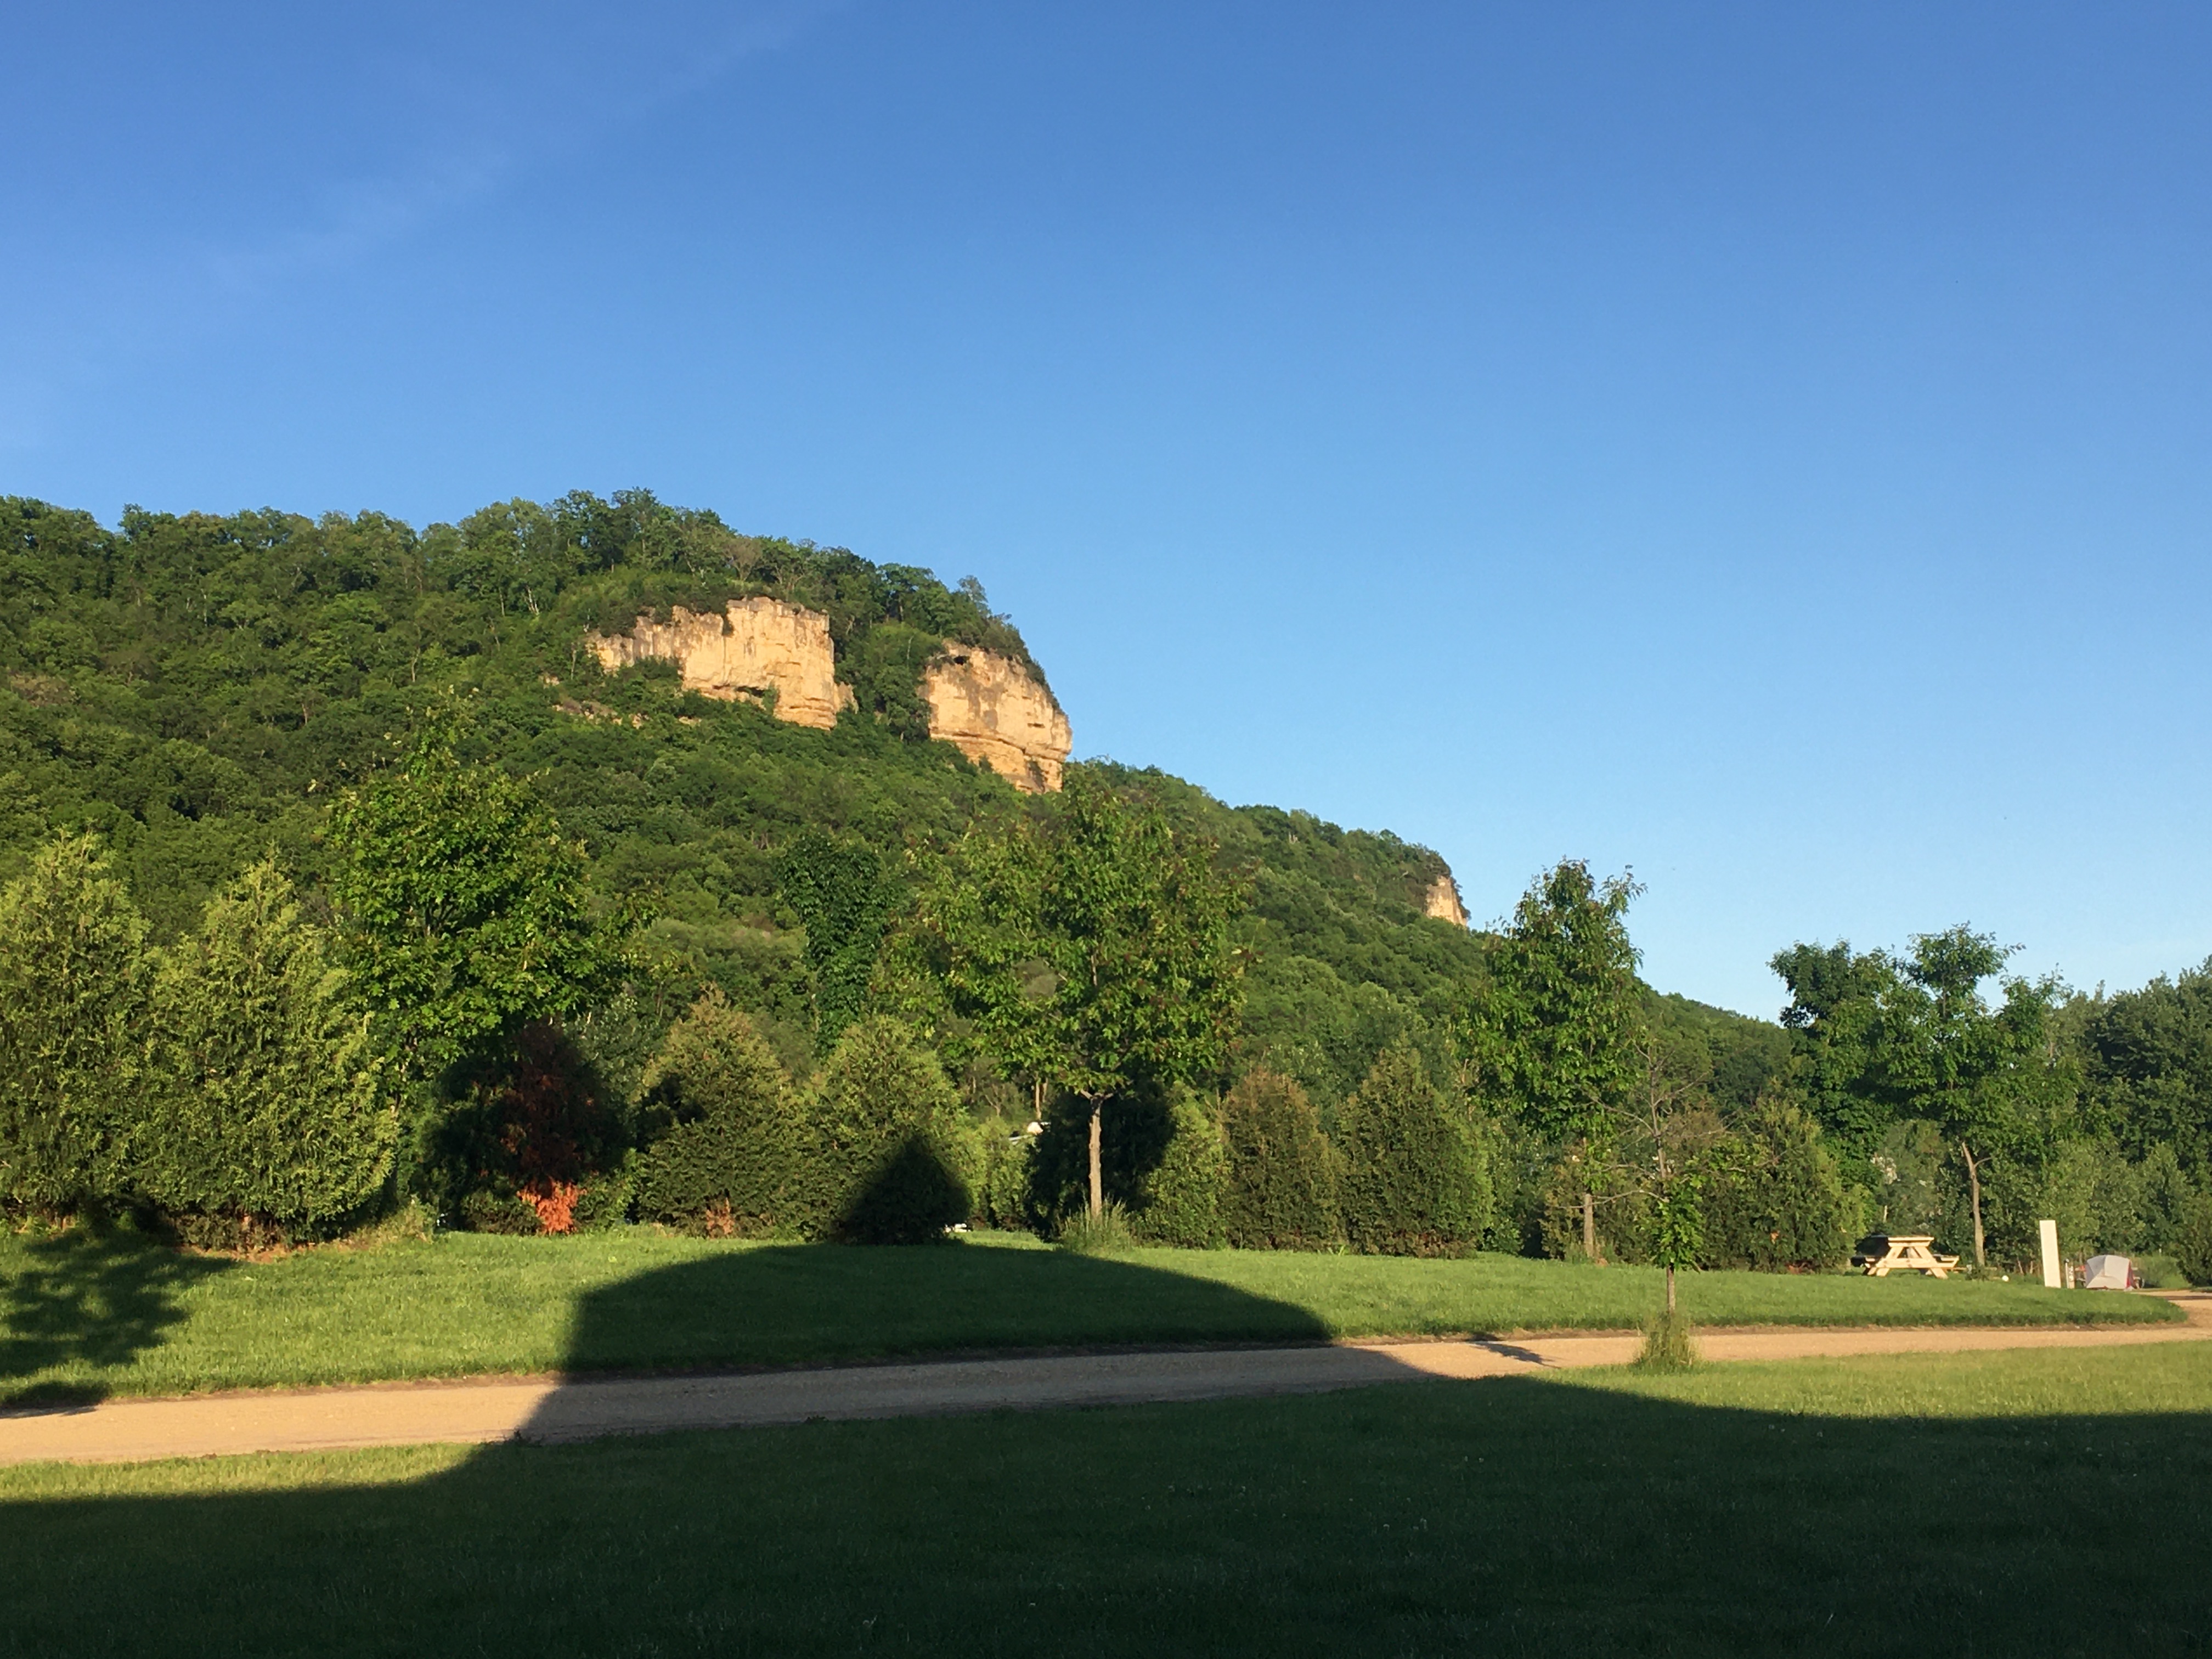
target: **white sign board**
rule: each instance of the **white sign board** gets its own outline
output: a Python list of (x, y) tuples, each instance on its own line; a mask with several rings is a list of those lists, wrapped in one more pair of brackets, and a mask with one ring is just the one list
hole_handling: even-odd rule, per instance
[(2045, 1285), (2048, 1288), (2062, 1288), (2062, 1283), (2057, 1232), (2055, 1219), (2044, 1219), (2039, 1222), (2042, 1270)]

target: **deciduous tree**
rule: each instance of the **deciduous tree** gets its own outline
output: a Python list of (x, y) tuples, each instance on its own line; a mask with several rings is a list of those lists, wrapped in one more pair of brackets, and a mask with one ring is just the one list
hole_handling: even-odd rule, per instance
[(1074, 770), (1056, 813), (972, 830), (921, 896), (920, 925), (937, 939), (950, 999), (1002, 1062), (1085, 1101), (1090, 1116), (1089, 1210), (1103, 1211), (1100, 1110), (1105, 1100), (1143, 1080), (1164, 1085), (1191, 1081), (1218, 1068), (1236, 1016), (1238, 970), (1229, 929), (1243, 900), (1240, 889), (1213, 869), (1212, 844), (1177, 836), (1155, 805), (1123, 798)]

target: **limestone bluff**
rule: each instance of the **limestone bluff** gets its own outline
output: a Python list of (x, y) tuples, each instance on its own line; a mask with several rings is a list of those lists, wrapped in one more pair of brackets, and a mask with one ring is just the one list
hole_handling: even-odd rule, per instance
[[(828, 616), (764, 595), (732, 600), (721, 615), (675, 607), (665, 623), (641, 615), (625, 634), (589, 635), (589, 644), (609, 672), (648, 659), (676, 664), (686, 688), (725, 701), (744, 699), (769, 703), (778, 718), (811, 727), (829, 729), (854, 702), (852, 689), (838, 680)], [(920, 690), (930, 710), (930, 732), (1027, 793), (1058, 791), (1073, 740), (1068, 720), (1051, 693), (1021, 660), (987, 649), (948, 641), (944, 652), (925, 667)]]
[[(724, 701), (748, 700), (770, 706), (778, 719), (818, 729), (834, 728), (842, 712), (855, 704), (852, 688), (836, 678), (835, 647), (827, 614), (763, 595), (731, 600), (721, 614), (674, 607), (665, 622), (644, 613), (623, 634), (587, 635), (587, 642), (608, 672), (651, 659), (675, 664), (687, 689)], [(1054, 696), (1024, 661), (1008, 654), (949, 640), (922, 671), (919, 689), (929, 711), (929, 732), (1028, 793), (1057, 792), (1072, 746), (1071, 725)], [(1425, 915), (1463, 928), (1469, 921), (1455, 881), (1447, 866), (1431, 879), (1418, 901)]]

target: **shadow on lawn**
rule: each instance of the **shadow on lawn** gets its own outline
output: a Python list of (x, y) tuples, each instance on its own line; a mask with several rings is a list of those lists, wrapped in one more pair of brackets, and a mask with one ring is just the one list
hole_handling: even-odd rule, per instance
[(1313, 1342), (1329, 1334), (1310, 1311), (1226, 1285), (1114, 1258), (966, 1243), (919, 1247), (776, 1246), (729, 1251), (635, 1276), (590, 1292), (580, 1304), (564, 1369), (576, 1372), (722, 1369), (975, 1352), (1193, 1344)]
[(0, 1268), (0, 1406), (86, 1404), (107, 1396), (104, 1384), (62, 1381), (25, 1382), (43, 1371), (75, 1364), (104, 1366), (125, 1364), (186, 1317), (182, 1291), (236, 1265), (225, 1261), (187, 1256), (134, 1233), (84, 1231), (16, 1243)]
[(611, 1440), (560, 1448), (495, 1446), (419, 1481), (200, 1496), (94, 1497), (8, 1504), (0, 1534), (0, 1624), (26, 1651), (119, 1655), (219, 1645), (228, 1654), (494, 1653), (1340, 1654), (1500, 1650), (1865, 1653), (2165, 1651), (2201, 1646), (2212, 1605), (2185, 1567), (2212, 1544), (2212, 1424), (2203, 1415), (1871, 1421), (1685, 1404), (1583, 1387), (1516, 1380), (1366, 1389), (1319, 1397)]
[[(1292, 1654), (1504, 1650), (1878, 1653), (2201, 1650), (2212, 1607), (2185, 1565), (2212, 1546), (2212, 1416), (1865, 1419), (1692, 1404), (1534, 1379), (1363, 1389), (1316, 1396), (488, 1447), (418, 1480), (389, 1480), (420, 1454), (328, 1466), (303, 1490), (221, 1490), (316, 1464), (177, 1465), (171, 1497), (100, 1495), (96, 1477), (57, 1498), (0, 1504), (0, 1626), (23, 1651), (88, 1656), (220, 1648), (228, 1654), (565, 1653)], [(1127, 1261), (974, 1246), (738, 1249), (646, 1273), (592, 1293), (579, 1311), (568, 1361), (574, 1371), (769, 1366), (879, 1352), (1006, 1352), (1013, 1333), (1069, 1347), (1227, 1339), (1280, 1345), (1322, 1334), (1304, 1310)], [(73, 1358), (124, 1358), (174, 1321), (181, 1289), (221, 1266), (111, 1239), (29, 1246), (6, 1287), (8, 1377)], [(603, 1379), (563, 1394), (636, 1386)]]

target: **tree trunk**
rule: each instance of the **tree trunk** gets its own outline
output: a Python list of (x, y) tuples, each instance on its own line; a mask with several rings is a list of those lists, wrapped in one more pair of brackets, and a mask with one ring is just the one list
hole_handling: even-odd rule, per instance
[(1972, 1218), (1975, 1261), (1978, 1269), (1985, 1266), (1985, 1246), (1978, 1168), (1967, 1143), (1962, 1139), (1960, 1145), (1969, 1178), (1971, 1204)]
[(1676, 1307), (1676, 1295), (1675, 1268), (1670, 1264), (1665, 1268), (1666, 1300), (1666, 1310), (1670, 1321), (1674, 1314)]
[(1102, 1131), (1102, 1101), (1093, 1100), (1089, 1127), (1089, 1148), (1088, 1152), (1090, 1214), (1095, 1220), (1103, 1214)]

